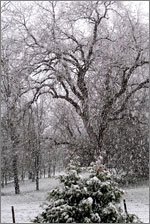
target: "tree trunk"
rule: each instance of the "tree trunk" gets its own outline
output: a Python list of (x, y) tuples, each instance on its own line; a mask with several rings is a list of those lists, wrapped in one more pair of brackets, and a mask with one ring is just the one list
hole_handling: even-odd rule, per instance
[(44, 177), (45, 179), (46, 172), (45, 167), (44, 170)]
[(39, 153), (37, 152), (35, 163), (36, 165), (35, 169), (35, 173), (36, 187), (37, 192), (39, 189)]
[(30, 170), (28, 173), (28, 178), (29, 180), (32, 179), (32, 172)]
[(104, 131), (106, 130), (107, 126), (107, 122), (105, 121), (102, 122), (98, 131), (98, 133), (95, 132), (93, 127), (90, 123), (89, 107), (88, 102), (89, 101), (84, 101), (86, 102), (84, 106), (83, 113), (82, 112), (81, 117), (83, 121), (83, 123), (88, 135), (93, 148), (93, 156), (94, 160), (98, 160), (96, 159), (100, 156), (104, 157), (103, 156), (103, 150), (102, 152), (103, 145)]
[(7, 185), (7, 172), (5, 175), (5, 185)]
[(54, 163), (53, 168), (53, 176), (55, 176), (55, 173), (56, 167)]
[(51, 176), (51, 164), (49, 164), (48, 167), (48, 178), (52, 177)]
[(17, 160), (18, 160), (17, 155), (14, 155), (13, 158), (13, 168), (14, 180), (15, 194), (20, 194), (19, 182), (18, 173)]
[(4, 175), (5, 177), (4, 172), (2, 172), (2, 176), (1, 185), (3, 189), (4, 187)]
[(85, 115), (82, 117), (82, 118), (85, 128), (89, 137), (89, 139), (93, 147), (93, 159), (95, 156), (95, 159), (100, 155), (101, 151), (101, 145), (99, 143), (98, 138), (95, 132), (94, 131), (92, 126), (90, 125), (89, 120)]
[(24, 181), (24, 171), (22, 166), (21, 176), (21, 180)]
[(38, 192), (39, 188), (39, 173), (40, 172), (36, 171), (36, 189)]

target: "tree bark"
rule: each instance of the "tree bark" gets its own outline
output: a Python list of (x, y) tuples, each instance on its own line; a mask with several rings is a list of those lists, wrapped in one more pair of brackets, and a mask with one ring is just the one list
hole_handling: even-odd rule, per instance
[(5, 185), (7, 185), (7, 173), (5, 173)]
[(32, 179), (32, 172), (30, 170), (28, 173), (28, 178), (29, 180)]
[(93, 152), (94, 156), (92, 157), (96, 157), (100, 155), (101, 153), (102, 142), (101, 139), (98, 139), (98, 135), (95, 133), (93, 128), (91, 124), (90, 123), (89, 107), (88, 103), (88, 99), (87, 99), (84, 101), (83, 112), (81, 115), (81, 117), (83, 121), (83, 123), (89, 137), (91, 143), (93, 147)]
[(52, 177), (51, 176), (51, 164), (49, 164), (48, 167), (48, 178)]
[(3, 189), (4, 187), (4, 172), (2, 172), (2, 176), (1, 185)]
[(53, 166), (53, 176), (55, 176), (56, 165), (54, 163)]
[(36, 189), (38, 192), (39, 188), (39, 173), (40, 172), (36, 171)]
[(45, 179), (46, 172), (45, 167), (43, 171), (44, 171), (43, 174), (44, 172), (44, 177)]
[(13, 168), (14, 180), (15, 194), (20, 194), (19, 180), (18, 175), (18, 167), (17, 163), (18, 159), (17, 155), (14, 155), (13, 158)]
[(21, 180), (24, 181), (24, 170), (22, 166), (21, 175)]
[(36, 164), (35, 171), (35, 175), (36, 185), (36, 189), (38, 192), (39, 188), (39, 153), (37, 152), (35, 164)]

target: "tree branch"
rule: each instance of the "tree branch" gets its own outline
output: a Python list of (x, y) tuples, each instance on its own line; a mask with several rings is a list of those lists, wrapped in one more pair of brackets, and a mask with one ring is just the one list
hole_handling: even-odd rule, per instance
[(121, 109), (119, 109), (115, 112), (114, 113), (115, 116), (122, 112), (125, 108), (126, 105), (128, 101), (134, 93), (143, 88), (149, 88), (145, 85), (149, 83), (149, 79), (146, 79), (145, 81), (141, 83), (133, 90), (127, 95), (123, 103), (122, 102), (122, 106), (119, 108)]

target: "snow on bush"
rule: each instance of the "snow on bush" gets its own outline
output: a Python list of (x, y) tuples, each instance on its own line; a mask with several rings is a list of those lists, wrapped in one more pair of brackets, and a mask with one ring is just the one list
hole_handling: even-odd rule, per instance
[(71, 161), (71, 163), (67, 171), (66, 175), (60, 176), (60, 180), (63, 185), (62, 189), (58, 188), (51, 191), (48, 198), (49, 204), (42, 213), (33, 220), (33, 222), (38, 223), (101, 223), (136, 223), (141, 221), (134, 215), (130, 214), (124, 214), (123, 210), (119, 207), (119, 203), (124, 192), (118, 188), (111, 175), (105, 168), (105, 167), (97, 163), (93, 163), (89, 168), (90, 174), (88, 178), (84, 178), (79, 175), (80, 171), (79, 166)]

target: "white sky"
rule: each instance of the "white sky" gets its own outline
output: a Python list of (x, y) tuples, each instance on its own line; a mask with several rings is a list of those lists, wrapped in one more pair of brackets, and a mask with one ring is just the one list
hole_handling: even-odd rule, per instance
[(129, 5), (131, 7), (136, 9), (136, 8), (140, 7), (142, 9), (143, 13), (144, 14), (149, 17), (149, 1), (124, 1), (124, 4)]

